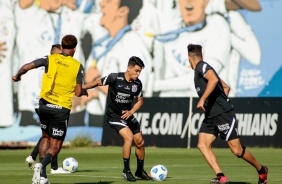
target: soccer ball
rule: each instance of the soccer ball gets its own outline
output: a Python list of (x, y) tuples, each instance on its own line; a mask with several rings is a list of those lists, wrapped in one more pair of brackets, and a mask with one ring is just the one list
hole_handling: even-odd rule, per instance
[(78, 169), (78, 161), (74, 158), (72, 157), (68, 157), (70, 158), (66, 158), (63, 162), (63, 169), (64, 169), (70, 172), (76, 172)]
[(167, 168), (163, 165), (156, 165), (154, 166), (153, 166), (150, 172), (151, 178), (152, 180), (157, 181), (163, 181), (167, 178), (168, 172)]

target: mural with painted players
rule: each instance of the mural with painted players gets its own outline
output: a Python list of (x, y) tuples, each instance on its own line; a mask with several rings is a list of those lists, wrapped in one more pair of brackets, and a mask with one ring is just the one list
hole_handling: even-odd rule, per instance
[[(281, 40), (282, 25), (278, 19), (281, 13), (278, 7), (282, 7), (282, 2), (278, 1), (256, 0), (199, 0), (195, 1), (177, 0), (110, 0), (67, 0), (63, 1), (49, 0), (14, 0), (10, 1), (0, 0), (0, 83), (2, 87), (0, 95), (0, 127), (8, 127), (18, 122), (19, 126), (39, 125), (38, 118), (34, 112), (34, 100), (38, 92), (38, 71), (34, 70), (26, 75), (19, 84), (12, 85), (11, 77), (21, 65), (48, 54), (50, 46), (56, 43), (66, 34), (74, 34), (80, 41), (75, 56), (85, 67), (85, 81), (87, 82), (111, 72), (121, 72), (130, 55), (135, 55), (144, 60), (146, 66), (140, 77), (144, 84), (144, 97), (183, 97), (196, 96), (193, 85), (193, 81), (188, 80), (193, 73), (187, 59), (187, 43), (198, 43), (203, 45), (204, 59), (214, 67), (222, 78), (231, 86), (230, 97), (282, 97), (282, 92), (279, 80), (282, 74), (282, 53), (278, 51)], [(89, 126), (101, 129), (104, 111), (106, 88), (99, 88), (92, 91), (87, 98), (73, 98), (72, 120), (69, 126)]]

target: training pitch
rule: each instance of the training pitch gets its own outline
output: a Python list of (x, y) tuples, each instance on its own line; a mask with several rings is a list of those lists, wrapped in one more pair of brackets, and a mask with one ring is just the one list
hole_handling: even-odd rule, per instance
[[(50, 174), (50, 165), (47, 166), (47, 173), (50, 184), (118, 184), (127, 182), (122, 177), (123, 162), (122, 159), (122, 151), (121, 147), (92, 147), (90, 148), (63, 148), (59, 155), (59, 167), (64, 159), (68, 157), (73, 157), (77, 159), (79, 164), (78, 172), (70, 174)], [(185, 184), (189, 183), (194, 184), (209, 184), (210, 179), (215, 176), (211, 168), (208, 166), (200, 152), (194, 148), (190, 149), (180, 148), (146, 148), (145, 166), (145, 170), (149, 173), (152, 166), (159, 164), (165, 165), (168, 169), (168, 176), (163, 184)], [(32, 149), (26, 149), (22, 150), (0, 150), (0, 184), (27, 184), (31, 182), (33, 171), (26, 166), (25, 159), (30, 153)], [(223, 171), (230, 181), (230, 184), (257, 184), (258, 178), (256, 170), (246, 162), (234, 156), (229, 149), (224, 148), (213, 150), (218, 157), (218, 161)], [(282, 184), (282, 149), (266, 148), (247, 148), (257, 159), (261, 163), (267, 165), (269, 169), (268, 184)], [(136, 160), (133, 146), (130, 164), (133, 175), (136, 168)], [(147, 181), (137, 180), (136, 183), (156, 183), (160, 183), (155, 181)]]

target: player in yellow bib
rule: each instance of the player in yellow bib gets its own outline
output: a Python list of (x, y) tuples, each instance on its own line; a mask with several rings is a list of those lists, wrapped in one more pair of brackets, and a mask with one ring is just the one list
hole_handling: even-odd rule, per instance
[(42, 138), (39, 150), (40, 163), (35, 164), (34, 169), (34, 174), (32, 180), (32, 184), (41, 183), (49, 183), (47, 178), (46, 167), (57, 155), (59, 153), (66, 135), (67, 127), (72, 104), (72, 97), (75, 95), (79, 97), (87, 94), (86, 90), (82, 90), (82, 86), (84, 73), (83, 67), (80, 62), (74, 59), (73, 56), (76, 50), (77, 40), (75, 36), (71, 35), (65, 35), (61, 41), (62, 49), (62, 53), (50, 55), (46, 57), (35, 60), (22, 66), (17, 73), (17, 74), (11, 78), (16, 82), (21, 80), (21, 76), (30, 70), (36, 68), (43, 66), (45, 67), (45, 71), (43, 75), (41, 93), (40, 91), (39, 111), (40, 123), (41, 121)]

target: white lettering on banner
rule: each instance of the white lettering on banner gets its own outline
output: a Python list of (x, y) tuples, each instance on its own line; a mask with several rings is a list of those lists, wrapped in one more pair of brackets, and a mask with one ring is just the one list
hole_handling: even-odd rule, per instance
[[(187, 129), (184, 130), (185, 123), (188, 123), (188, 115), (184, 124), (183, 113), (163, 113), (159, 112), (154, 114), (152, 118), (149, 117), (153, 114), (147, 113), (135, 113), (136, 118), (141, 124), (141, 130), (144, 135), (177, 135), (181, 136), (184, 132), (184, 135), (187, 134)], [(271, 136), (275, 135), (277, 131), (278, 115), (277, 113), (254, 113), (256, 114), (248, 113), (236, 114), (238, 121), (238, 129), (239, 135), (246, 136)], [(196, 136), (202, 123), (204, 119), (204, 113), (196, 113), (192, 115), (190, 125), (191, 135)], [(220, 128), (225, 128), (224, 126)]]
[(258, 114), (260, 113), (257, 113), (253, 114), (236, 114), (239, 122), (238, 123), (238, 130), (240, 135), (252, 136), (253, 135), (261, 136), (265, 135), (270, 136), (276, 135), (275, 134), (277, 130), (278, 115), (277, 113), (269, 114), (271, 113), (265, 114), (266, 113)]

